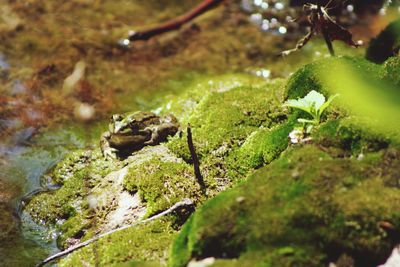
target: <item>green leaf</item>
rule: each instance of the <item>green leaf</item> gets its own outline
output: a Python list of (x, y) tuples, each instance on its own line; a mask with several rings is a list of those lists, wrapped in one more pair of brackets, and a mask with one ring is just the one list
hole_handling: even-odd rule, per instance
[(318, 125), (320, 123), (321, 115), (323, 112), (331, 103), (338, 95), (334, 95), (330, 97), (327, 102), (325, 98), (321, 93), (314, 90), (312, 90), (303, 98), (295, 100), (296, 99), (290, 99), (286, 101), (283, 105), (288, 107), (295, 108), (305, 111), (313, 117), (313, 120), (301, 118), (298, 119), (298, 122), (303, 123), (306, 128), (306, 132), (309, 133), (312, 129), (314, 125)]
[(288, 107), (295, 108), (299, 109), (311, 114), (311, 108), (307, 102), (302, 99), (297, 99), (299, 100), (290, 99), (292, 100), (288, 100), (282, 105)]
[(339, 96), (339, 94), (335, 94), (335, 95), (329, 97), (329, 99), (321, 106), (319, 110), (319, 114), (321, 115), (325, 109), (329, 106), (334, 99)]
[(310, 107), (314, 107), (317, 112), (325, 102), (325, 97), (321, 94), (314, 90), (312, 90), (303, 98), (308, 104)]
[(300, 118), (299, 117), (298, 122), (303, 123), (318, 124), (315, 120), (311, 120), (302, 118)]

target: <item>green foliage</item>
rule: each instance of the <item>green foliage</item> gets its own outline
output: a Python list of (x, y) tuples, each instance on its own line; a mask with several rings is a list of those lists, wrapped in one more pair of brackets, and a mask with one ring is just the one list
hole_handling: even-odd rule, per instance
[(295, 100), (293, 99), (288, 100), (282, 105), (284, 106), (299, 109), (304, 111), (312, 117), (312, 120), (303, 118), (298, 118), (298, 122), (305, 124), (308, 124), (307, 128), (307, 132), (310, 132), (312, 127), (317, 125), (320, 123), (322, 114), (325, 110), (338, 95), (338, 94), (328, 97), (330, 98), (326, 101), (324, 96), (316, 91), (312, 90), (303, 98)]

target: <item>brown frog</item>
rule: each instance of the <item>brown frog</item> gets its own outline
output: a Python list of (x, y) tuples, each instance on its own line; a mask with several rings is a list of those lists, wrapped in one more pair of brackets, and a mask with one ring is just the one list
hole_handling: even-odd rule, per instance
[(161, 117), (151, 112), (137, 111), (139, 112), (129, 113), (124, 115), (116, 114), (112, 116), (109, 125), (109, 130), (101, 135), (100, 146), (103, 154), (107, 159), (124, 158), (128, 156), (133, 152), (139, 150), (147, 145), (156, 145), (164, 141), (166, 141), (168, 136), (173, 136), (178, 132), (179, 124), (176, 118), (171, 114), (167, 114)]

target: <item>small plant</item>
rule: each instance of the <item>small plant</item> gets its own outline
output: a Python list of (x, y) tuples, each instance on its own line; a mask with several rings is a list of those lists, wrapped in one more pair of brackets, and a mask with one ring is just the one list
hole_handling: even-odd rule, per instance
[[(325, 97), (321, 94), (313, 90), (308, 93), (305, 97), (297, 100), (293, 99), (288, 100), (282, 105), (284, 106), (299, 109), (304, 111), (308, 113), (313, 119), (298, 118), (298, 122), (302, 123), (303, 127), (301, 128), (306, 130), (306, 133), (310, 133), (314, 126), (318, 125), (321, 120), (321, 116), (324, 111), (338, 95), (338, 94), (332, 96), (326, 101)], [(299, 131), (298, 127), (296, 130)]]

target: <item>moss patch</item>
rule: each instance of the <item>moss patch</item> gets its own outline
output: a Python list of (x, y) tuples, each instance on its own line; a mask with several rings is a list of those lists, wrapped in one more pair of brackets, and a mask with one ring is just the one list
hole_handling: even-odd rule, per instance
[[(237, 172), (242, 176), (249, 172), (252, 169), (256, 169), (271, 162), (275, 159), (286, 149), (289, 144), (288, 136), (291, 131), (295, 123), (293, 119), (289, 120), (289, 121), (269, 129), (265, 128), (260, 129), (252, 133), (246, 140), (242, 146), (229, 155), (227, 160), (232, 167), (231, 172)], [(232, 175), (238, 175), (233, 173), (232, 173)]]
[(69, 238), (81, 238), (92, 226), (93, 211), (89, 207), (87, 197), (90, 193), (92, 188), (97, 184), (104, 175), (119, 167), (119, 163), (114, 165), (107, 162), (102, 159), (99, 151), (90, 152), (86, 151), (77, 151), (70, 154), (62, 161), (58, 164), (50, 175), (53, 182), (61, 186), (59, 189), (35, 195), (29, 202), (25, 208), (35, 222), (48, 226), (55, 226), (62, 233), (58, 241), (60, 246), (65, 246), (65, 241)]
[[(164, 218), (143, 225), (139, 225), (116, 233), (112, 235), (105, 237), (94, 243), (68, 256), (59, 263), (59, 266), (83, 266), (87, 265), (94, 266), (159, 266), (166, 260), (167, 252), (172, 241), (176, 235), (176, 231), (172, 229), (171, 224), (168, 219)], [(140, 263), (148, 260), (148, 265), (140, 265)], [(155, 261), (153, 264), (151, 261)]]
[(323, 78), (326, 73), (331, 73), (331, 74), (339, 72), (342, 65), (350, 65), (364, 79), (371, 80), (378, 79), (381, 72), (382, 71), (381, 66), (370, 62), (364, 59), (345, 56), (346, 57), (332, 57), (309, 64), (301, 68), (294, 74), (290, 78), (286, 85), (286, 93), (285, 97), (289, 99), (295, 99), (303, 97), (312, 90), (314, 90), (324, 94), (325, 96), (330, 95), (332, 91), (329, 84), (325, 83)]
[[(376, 133), (358, 125), (356, 116), (342, 119), (330, 120), (320, 125), (312, 134), (313, 140), (318, 144), (328, 149), (335, 155), (335, 150), (340, 148), (336, 152), (343, 153), (341, 156), (357, 156), (363, 153), (377, 151), (387, 148), (390, 142), (391, 141)], [(340, 156), (337, 153), (336, 156)]]
[[(212, 92), (202, 99), (196, 107), (195, 111), (190, 115), (188, 121), (191, 125), (193, 129), (193, 137), (200, 156), (204, 156), (212, 151), (221, 147), (225, 142), (230, 146), (237, 146), (237, 142), (243, 140), (253, 131), (262, 125), (269, 127), (274, 125), (285, 117), (279, 104), (273, 94), (283, 83), (276, 81), (268, 83), (261, 87), (235, 87), (226, 91)], [(186, 146), (186, 142), (183, 138), (174, 140), (169, 146), (175, 151), (180, 152), (181, 148)], [(189, 154), (184, 154), (183, 157), (188, 158)]]
[(292, 149), (270, 165), (259, 170), (247, 181), (236, 189), (225, 192), (208, 202), (194, 215), (175, 242), (172, 250), (170, 266), (183, 266), (192, 258), (202, 259), (207, 257), (226, 258), (239, 258), (239, 262), (249, 260), (248, 256), (255, 254), (264, 255), (255, 262), (261, 266), (289, 266), (294, 263), (298, 266), (318, 266), (325, 265), (330, 261), (336, 261), (343, 252), (351, 256), (356, 262), (356, 266), (374, 266), (390, 252), (393, 237), (384, 232), (378, 225), (380, 221), (388, 221), (395, 225), (400, 224), (400, 205), (399, 189), (386, 186), (380, 169), (384, 161), (382, 157), (369, 156), (362, 160), (333, 158), (313, 146), (307, 146), (296, 149)]
[(143, 201), (147, 203), (147, 215), (149, 216), (167, 209), (179, 201), (185, 198), (189, 198), (197, 202), (202, 199), (202, 195), (200, 187), (193, 174), (193, 168), (186, 163), (170, 162), (166, 162), (158, 158), (155, 158), (138, 166), (134, 166), (124, 178), (124, 187), (131, 192), (138, 192)]
[(382, 78), (392, 84), (397, 88), (400, 88), (400, 78), (398, 74), (399, 73), (400, 65), (400, 57), (390, 57), (384, 64), (383, 69)]
[[(236, 163), (236, 158), (246, 158), (246, 153), (252, 149), (240, 148), (247, 142), (246, 139), (252, 134), (260, 137), (256, 140), (262, 140), (267, 130), (287, 121), (286, 116), (281, 108), (283, 87), (282, 79), (263, 83), (257, 82), (252, 86), (241, 86), (242, 77), (237, 83), (219, 83), (201, 94), (194, 98), (192, 113), (182, 114), (182, 122), (191, 124), (196, 149), (201, 161), (202, 169), (209, 187), (215, 187), (218, 191), (236, 181), (244, 178), (248, 171), (270, 161), (288, 144), (285, 136), (282, 142), (276, 145), (266, 141), (265, 146), (271, 145), (275, 147), (264, 149), (266, 160), (257, 164), (252, 163), (247, 166), (243, 166), (243, 170), (235, 171), (240, 167)], [(190, 154), (187, 147), (186, 133), (184, 129), (182, 136), (176, 136), (166, 145), (175, 153), (187, 162), (191, 162)], [(272, 142), (273, 137), (284, 133), (274, 130), (269, 139)], [(175, 105), (182, 102), (178, 101), (171, 104), (171, 110), (175, 110)], [(270, 149), (271, 155), (267, 156), (266, 149)], [(198, 95), (194, 89), (193, 96)]]

